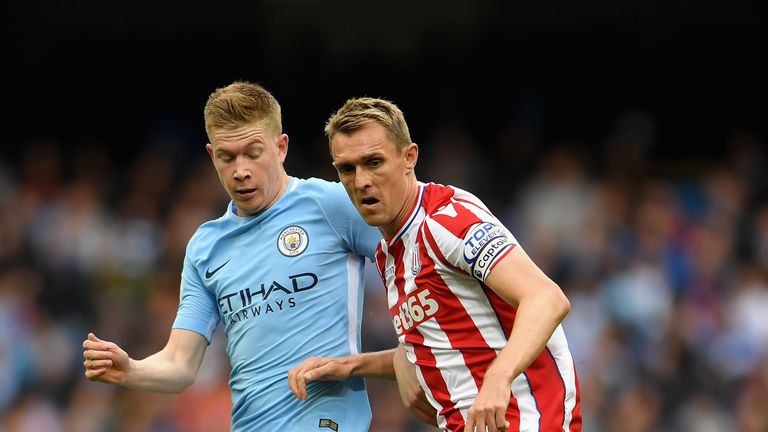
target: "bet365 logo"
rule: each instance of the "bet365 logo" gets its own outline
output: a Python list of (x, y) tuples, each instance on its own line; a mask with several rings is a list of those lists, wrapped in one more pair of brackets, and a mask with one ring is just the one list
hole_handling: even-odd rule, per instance
[(393, 325), (398, 336), (417, 326), (421, 323), (431, 318), (439, 309), (439, 305), (437, 301), (430, 297), (430, 290), (425, 288), (417, 292), (412, 293), (408, 296), (398, 305), (390, 309)]

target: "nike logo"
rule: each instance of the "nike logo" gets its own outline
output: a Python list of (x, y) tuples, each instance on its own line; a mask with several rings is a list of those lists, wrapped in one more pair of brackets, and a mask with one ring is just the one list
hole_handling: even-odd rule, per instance
[(212, 270), (208, 269), (207, 268), (205, 276), (207, 280), (208, 279), (210, 278), (228, 263), (231, 259), (230, 257), (230, 260), (228, 260), (220, 266), (211, 271)]

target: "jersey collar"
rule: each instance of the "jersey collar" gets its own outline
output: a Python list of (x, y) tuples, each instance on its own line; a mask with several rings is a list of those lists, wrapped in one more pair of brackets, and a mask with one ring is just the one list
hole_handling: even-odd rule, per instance
[(404, 224), (392, 238), (392, 239), (387, 242), (388, 244), (392, 244), (398, 240), (408, 229), (413, 222), (417, 215), (421, 207), (421, 205), (425, 188), (424, 184), (419, 182), (419, 196), (407, 220)]

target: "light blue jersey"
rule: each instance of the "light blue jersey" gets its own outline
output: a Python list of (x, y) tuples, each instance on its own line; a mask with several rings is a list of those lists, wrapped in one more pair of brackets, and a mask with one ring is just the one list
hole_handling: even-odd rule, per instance
[(232, 202), (223, 217), (202, 224), (188, 243), (182, 276), (180, 304), (173, 327), (199, 332), (210, 341), (219, 324), (223, 322), (231, 366), (230, 384), (232, 391), (232, 430), (236, 432), (267, 431), (296, 432), (327, 431), (354, 432), (368, 431), (371, 413), (363, 377), (339, 382), (309, 382), (307, 400), (301, 401), (294, 397), (288, 388), (287, 371), (311, 356), (335, 357), (359, 353), (365, 257), (373, 258), (381, 234), (362, 220), (340, 184), (317, 179), (291, 178), (285, 193), (273, 206), (256, 216), (238, 217)]

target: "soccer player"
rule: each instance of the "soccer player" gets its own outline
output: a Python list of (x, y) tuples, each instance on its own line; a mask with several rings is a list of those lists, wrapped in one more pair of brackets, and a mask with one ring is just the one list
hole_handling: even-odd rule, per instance
[[(292, 397), (287, 384), (287, 371), (309, 356), (340, 356), (359, 353), (365, 257), (372, 259), (381, 234), (362, 220), (339, 183), (288, 176), (283, 167), (290, 138), (282, 132), (280, 105), (268, 91), (255, 83), (237, 82), (212, 92), (204, 108), (205, 127), (210, 143), (205, 147), (231, 201), (220, 218), (202, 224), (188, 243), (181, 277), (180, 304), (166, 347), (141, 361), (133, 359), (115, 343), (102, 340), (91, 333), (83, 343), (86, 378), (136, 389), (164, 392), (181, 392), (194, 381), (205, 351), (218, 325), (223, 324), (231, 367), (232, 431), (367, 431), (372, 417), (364, 380), (357, 376), (345, 380), (309, 383), (307, 402)], [(360, 376), (376, 375), (376, 371), (356, 370)], [(391, 362), (392, 353), (384, 352), (384, 359)], [(377, 353), (367, 355), (376, 359)]]
[[(379, 228), (384, 237), (376, 251), (376, 264), (385, 285), (393, 326), (410, 362), (416, 365), (418, 378), (436, 412), (440, 429), (453, 431), (581, 431), (579, 388), (575, 368), (561, 324), (571, 305), (559, 287), (533, 263), (513, 236), (477, 197), (456, 187), (417, 181), (415, 171), (419, 150), (412, 141), (401, 109), (385, 99), (357, 98), (348, 100), (328, 121), (326, 127), (333, 163), (350, 198), (366, 222)], [(312, 380), (323, 379), (323, 368), (302, 370)]]

